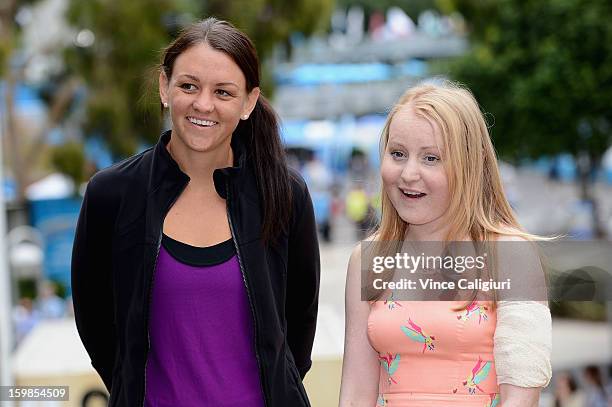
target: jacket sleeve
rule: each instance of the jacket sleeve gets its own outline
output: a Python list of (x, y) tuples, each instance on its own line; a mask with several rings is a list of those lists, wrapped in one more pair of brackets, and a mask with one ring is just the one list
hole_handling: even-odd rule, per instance
[(289, 240), (286, 312), (288, 344), (293, 355), (300, 375), (303, 379), (312, 365), (311, 354), (316, 328), (320, 274), (320, 264), (317, 231), (312, 202), (306, 185), (301, 181), (302, 194), (293, 194), (294, 198), (293, 212)]
[(112, 377), (116, 353), (116, 340), (113, 303), (111, 254), (112, 248), (112, 232), (114, 225), (113, 205), (109, 196), (110, 189), (96, 185), (96, 176), (88, 184), (78, 220), (72, 255), (71, 279), (74, 310), (76, 325), (83, 344), (91, 359), (91, 363), (102, 379), (109, 392), (111, 391)]

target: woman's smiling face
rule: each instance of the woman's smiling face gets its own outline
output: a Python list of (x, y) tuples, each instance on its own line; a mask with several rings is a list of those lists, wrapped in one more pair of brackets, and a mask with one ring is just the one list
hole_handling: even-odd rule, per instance
[(415, 114), (411, 106), (406, 104), (396, 112), (389, 126), (389, 135), (381, 166), (381, 173), (384, 189), (394, 207), (402, 219), (409, 224), (409, 231), (421, 231), (431, 235), (447, 228), (447, 220), (444, 216), (448, 210), (450, 199), (447, 174), (442, 161), (444, 152), (440, 150), (444, 144), (439, 130), (429, 121)]
[(225, 53), (214, 49), (204, 42), (189, 48), (180, 54), (175, 60), (170, 79), (162, 72), (159, 79), (160, 96), (162, 101), (168, 104), (172, 125), (173, 136), (177, 136), (176, 141), (182, 143), (189, 149), (200, 152), (215, 150), (222, 146), (228, 148), (232, 134), (242, 117), (251, 113), (259, 95), (259, 88), (254, 88), (251, 92), (247, 92), (245, 76), (237, 64)]

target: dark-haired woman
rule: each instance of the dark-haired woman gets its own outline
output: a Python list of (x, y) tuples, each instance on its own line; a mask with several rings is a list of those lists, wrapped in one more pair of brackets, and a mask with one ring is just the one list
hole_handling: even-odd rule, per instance
[(246, 36), (227, 22), (209, 18), (187, 28), (164, 52), (159, 77), (160, 102), (171, 118), (172, 129), (164, 133), (156, 146), (95, 175), (89, 183), (81, 211), (73, 252), (72, 285), (77, 329), (95, 367), (111, 394), (110, 406), (186, 407), (191, 406), (309, 406), (302, 379), (311, 366), (310, 357), (315, 330), (319, 279), (319, 255), (312, 204), (304, 181), (286, 167), (276, 116), (259, 91), (259, 64), (254, 46)]

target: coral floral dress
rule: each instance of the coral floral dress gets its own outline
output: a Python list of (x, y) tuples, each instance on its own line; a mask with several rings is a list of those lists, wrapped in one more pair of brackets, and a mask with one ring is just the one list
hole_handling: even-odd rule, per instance
[(394, 301), (392, 295), (385, 301), (372, 301), (368, 322), (368, 336), (370, 343), (379, 354), (380, 368), (379, 391), (377, 406), (394, 407), (442, 407), (451, 406), (474, 407), (499, 407), (500, 400), (493, 357), (493, 339), (496, 323), (496, 315), (489, 302), (474, 301), (466, 308), (459, 310), (466, 303), (449, 301)]

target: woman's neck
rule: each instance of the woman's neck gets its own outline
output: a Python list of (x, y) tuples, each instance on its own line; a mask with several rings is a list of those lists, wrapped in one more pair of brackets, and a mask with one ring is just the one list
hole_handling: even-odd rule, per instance
[(449, 227), (445, 225), (415, 225), (409, 224), (407, 228), (405, 236), (405, 240), (416, 241), (446, 241)]
[(175, 141), (171, 138), (166, 147), (171, 156), (177, 163), (182, 171), (190, 177), (192, 186), (210, 187), (214, 187), (213, 178), (213, 174), (216, 169), (228, 167), (233, 165), (233, 152), (229, 142), (212, 151), (200, 152), (188, 148), (183, 144)]

